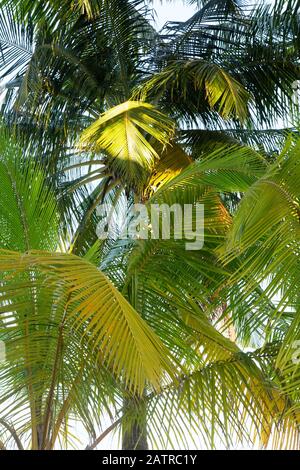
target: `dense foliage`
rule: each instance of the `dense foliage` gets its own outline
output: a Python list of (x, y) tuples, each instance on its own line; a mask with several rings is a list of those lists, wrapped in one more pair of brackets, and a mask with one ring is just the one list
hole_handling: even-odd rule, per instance
[[(300, 448), (299, 348), (300, 340), (300, 187), (300, 143), (298, 135), (298, 104), (294, 93), (299, 74), (300, 3), (295, 0), (279, 0), (273, 4), (236, 0), (196, 0), (197, 12), (186, 22), (169, 23), (159, 32), (154, 29), (152, 3), (145, 0), (1, 0), (0, 35), (2, 94), (0, 148), (0, 339), (5, 344), (5, 359), (0, 362), (0, 447), (21, 449), (96, 448), (108, 433), (121, 430), (123, 448), (186, 448), (190, 445), (208, 447), (247, 445)], [(187, 235), (153, 239), (123, 239), (121, 221), (130, 218), (130, 207), (142, 202), (150, 213), (152, 204), (204, 204), (204, 247), (200, 250), (186, 250)], [(113, 227), (110, 238), (98, 239), (99, 222)], [(99, 203), (114, 208), (114, 220), (98, 213)], [(81, 436), (72, 429), (78, 421), (84, 430)]]

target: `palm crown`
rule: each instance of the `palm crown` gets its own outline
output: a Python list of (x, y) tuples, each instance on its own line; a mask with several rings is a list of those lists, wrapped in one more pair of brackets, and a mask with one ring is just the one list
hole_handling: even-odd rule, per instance
[[(287, 3), (280, 23), (281, 1), (272, 9), (261, 7), (244, 13), (237, 2), (206, 1), (196, 15), (184, 24), (171, 24), (159, 35), (149, 23), (149, 8), (141, 1), (112, 1), (60, 2), (50, 2), (46, 11), (38, 1), (32, 12), (25, 1), (14, 2), (14, 14), (4, 11), (1, 31), (10, 31), (10, 40), (0, 39), (5, 56), (3, 76), (14, 75), (8, 82), (2, 120), (23, 144), (24, 152), (2, 131), (0, 221), (2, 237), (0, 257), (1, 283), (1, 335), (6, 346), (6, 360), (1, 365), (2, 407), (6, 407), (0, 420), (5, 440), (37, 449), (76, 445), (68, 422), (79, 418), (89, 435), (89, 448), (95, 448), (110, 429), (122, 428), (124, 448), (186, 444), (186, 437), (199, 433), (207, 447), (219, 441), (228, 446), (245, 439), (267, 445), (270, 439), (278, 446), (298, 446), (298, 368), (293, 356), (298, 334), (299, 238), (298, 144), (295, 130), (291, 134), (287, 145), (283, 148), (284, 131), (255, 129), (263, 122), (271, 125), (278, 117), (287, 118), (292, 107), (292, 82), (298, 78), (295, 1)], [(152, 204), (204, 204), (204, 247), (198, 251), (186, 251), (184, 235), (178, 239), (122, 240), (117, 227), (113, 236), (100, 242), (97, 237), (97, 206), (102, 203), (112, 204), (118, 218), (125, 217), (124, 196), (132, 203), (141, 202), (149, 211)], [(98, 434), (105, 412), (114, 420), (108, 431)]]

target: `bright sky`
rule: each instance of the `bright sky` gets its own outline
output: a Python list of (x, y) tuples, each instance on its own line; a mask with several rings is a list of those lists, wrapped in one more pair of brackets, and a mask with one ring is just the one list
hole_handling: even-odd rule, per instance
[(157, 29), (161, 29), (162, 26), (168, 21), (184, 21), (191, 17), (196, 10), (195, 5), (191, 6), (186, 1), (182, 0), (153, 0), (153, 5), (156, 12), (156, 25)]

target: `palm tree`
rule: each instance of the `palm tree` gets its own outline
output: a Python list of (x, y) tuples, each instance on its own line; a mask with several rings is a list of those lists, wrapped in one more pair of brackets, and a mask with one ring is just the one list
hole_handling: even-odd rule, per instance
[(47, 183), (43, 168), (31, 159), (25, 159), (18, 147), (2, 134), (1, 139), (1, 243), (1, 337), (6, 347), (6, 359), (1, 365), (1, 425), (21, 449), (22, 440), (33, 449), (52, 449), (57, 441), (62, 445), (72, 444), (72, 435), (68, 427), (68, 420), (75, 416), (82, 418), (92, 437), (95, 423), (99, 422), (98, 407), (109, 407), (117, 391), (116, 378), (122, 376), (122, 382), (131, 393), (141, 393), (146, 382), (158, 387), (162, 370), (171, 372), (172, 367), (167, 350), (155, 334), (102, 272), (95, 265), (97, 258), (96, 250), (91, 249), (84, 258), (79, 258), (63, 249), (64, 242), (59, 231), (59, 218), (53, 189)]
[[(6, 98), (2, 112), (10, 122), (15, 123), (26, 142), (38, 147), (40, 154), (51, 160), (54, 169), (58, 159), (71, 151), (79, 133), (102, 112), (135, 96), (155, 103), (179, 122), (194, 127), (193, 132), (185, 132), (184, 139), (199, 148), (199, 141), (205, 146), (211, 140), (224, 143), (225, 137), (253, 144), (259, 142), (274, 151), (274, 139), (278, 141), (283, 131), (269, 128), (267, 133), (255, 131), (261, 127), (274, 126), (279, 118), (286, 121), (292, 104), (292, 83), (299, 78), (297, 0), (277, 1), (273, 8), (267, 5), (247, 6), (247, 2), (215, 0), (203, 1), (200, 9), (188, 22), (169, 24), (158, 34), (151, 24), (152, 9), (145, 0), (110, 1), (102, 0), (70, 2), (52, 0), (46, 9), (38, 0), (34, 8), (25, 1), (2, 0), (1, 29), (0, 41), (4, 59), (1, 66), (1, 78), (6, 80)], [(222, 135), (208, 132), (222, 130)]]
[[(164, 179), (158, 189), (144, 201), (148, 204), (205, 202), (205, 250), (185, 251), (185, 240), (123, 240), (117, 236), (92, 246), (83, 259), (72, 254), (73, 245), (64, 253), (67, 240), (58, 229), (59, 223), (53, 190), (46, 183), (44, 173), (40, 165), (16, 155), (17, 146), (9, 146), (3, 135), (2, 163), (1, 226), (5, 235), (0, 254), (2, 336), (7, 346), (7, 357), (1, 368), (1, 382), (5, 391), (1, 400), (6, 410), (1, 419), (2, 427), (20, 447), (26, 444), (33, 448), (50, 449), (57, 445), (72, 445), (72, 435), (67, 420), (80, 419), (88, 432), (91, 440), (88, 448), (94, 448), (107, 433), (96, 436), (96, 427), (100, 425), (104, 410), (108, 410), (116, 419), (107, 431), (122, 425), (126, 445), (138, 448), (146, 445), (144, 432), (145, 414), (148, 425), (147, 438), (154, 445), (164, 446), (172, 437), (171, 428), (184, 443), (184, 435), (200, 432), (206, 445), (213, 446), (216, 438), (229, 445), (236, 440), (259, 439), (266, 445), (270, 436), (277, 432), (282, 444), (294, 445), (298, 438), (297, 403), (278, 381), (273, 363), (279, 347), (275, 341), (249, 353), (242, 353), (236, 344), (219, 332), (212, 323), (219, 309), (234, 311), (236, 302), (223, 306), (234, 293), (235, 284), (230, 280), (238, 271), (236, 261), (226, 269), (218, 262), (216, 250), (222, 245), (231, 222), (229, 213), (220, 197), (220, 193), (241, 191), (259, 182), (265, 171), (265, 162), (255, 151), (237, 146), (223, 149), (191, 163), (181, 150), (182, 169), (174, 168), (174, 173), (168, 180), (160, 170), (169, 158), (167, 152), (159, 161), (149, 181)], [(251, 279), (252, 291), (240, 299), (240, 309), (257, 305), (260, 283), (247, 272), (237, 283)], [(261, 292), (262, 312), (271, 318), (273, 310), (269, 297)], [(152, 184), (143, 188), (143, 194), (148, 194)], [(261, 325), (258, 320), (256, 328), (259, 332)], [(163, 429), (157, 428), (158, 418)]]
[[(50, 2), (47, 10), (39, 1), (31, 12), (27, 2), (13, 2), (13, 15), (7, 10), (2, 17), (3, 76), (10, 77), (3, 114), (5, 120), (14, 126), (28, 154), (32, 153), (42, 164), (20, 162), (20, 171), (34, 178), (36, 166), (44, 178), (51, 176), (52, 190), (35, 191), (38, 205), (41, 192), (52, 195), (53, 214), (59, 217), (59, 237), (56, 228), (48, 246), (46, 236), (19, 245), (7, 213), (8, 203), (3, 208), (3, 225), (8, 230), (0, 260), (3, 282), (3, 311), (17, 332), (4, 322), (3, 335), (16, 335), (22, 345), (22, 371), (15, 368), (16, 356), (4, 367), (3, 377), (21, 395), (13, 396), (15, 406), (4, 418), (4, 428), (19, 440), (31, 427), (32, 448), (53, 448), (57, 439), (70, 438), (66, 417), (79, 417), (88, 431), (93, 449), (103, 438), (94, 434), (104, 408), (116, 417), (110, 430), (122, 425), (125, 447), (145, 448), (148, 442), (163, 446), (171, 439), (169, 428), (176, 430), (179, 440), (199, 429), (207, 446), (213, 446), (217, 435), (226, 446), (236, 439), (259, 437), (264, 444), (277, 432), (283, 446), (285, 439), (297, 440), (297, 403), (284, 388), (274, 365), (278, 343), (264, 344), (265, 323), (275, 311), (272, 295), (261, 287), (260, 279), (248, 271), (236, 277), (243, 258), (233, 257), (225, 267), (218, 258), (241, 194), (263, 177), (268, 163), (254, 151), (243, 147), (237, 142), (265, 143), (267, 156), (278, 147), (283, 132), (256, 130), (257, 125), (288, 115), (291, 103), (292, 83), (298, 76), (298, 46), (294, 38), (297, 28), (295, 4), (289, 1), (279, 24), (281, 2), (271, 10), (260, 8), (244, 14), (234, 1), (206, 3), (188, 23), (169, 26), (167, 37), (154, 31), (148, 19), (144, 1), (77, 2), (71, 11), (69, 2)], [(94, 211), (100, 202), (112, 202), (118, 216), (124, 212), (121, 201), (125, 193), (132, 202), (155, 203), (205, 203), (205, 250), (186, 253), (184, 240), (137, 240), (125, 243), (117, 236), (100, 244), (95, 230), (100, 219)], [(52, 232), (24, 216), (20, 195), (16, 205), (21, 235)], [(221, 322), (233, 323), (243, 345), (256, 345), (252, 353), (242, 353), (238, 346), (219, 332)], [(239, 313), (259, 310), (254, 320)], [(50, 361), (50, 376), (45, 377), (45, 355)], [(33, 182), (19, 189), (24, 198)], [(41, 214), (48, 203), (27, 215)], [(86, 377), (81, 367), (89, 356)], [(75, 146), (83, 128), (80, 147)], [(55, 332), (53, 338), (49, 334), (49, 323)], [(10, 179), (14, 195), (17, 183)], [(284, 335), (280, 318), (277, 328)], [(242, 427), (251, 422), (249, 433)], [(100, 299), (108, 291), (106, 303)], [(66, 337), (71, 342), (62, 348)]]
[[(134, 304), (155, 328), (165, 323), (170, 306), (166, 303), (174, 296), (171, 307), (185, 319), (200, 336), (202, 359), (210, 358), (207, 369), (218, 368), (224, 382), (218, 383), (215, 375), (204, 377), (214, 385), (210, 388), (201, 374), (200, 385), (194, 379), (199, 372), (205, 376), (206, 370), (196, 368), (182, 379), (184, 393), (177, 396), (178, 388), (167, 390), (165, 401), (156, 406), (181, 436), (183, 422), (176, 423), (177, 409), (185, 410), (185, 416), (189, 416), (188, 426), (194, 430), (201, 421), (206, 433), (210, 434), (199, 416), (199, 393), (205, 403), (205, 410), (211, 412), (211, 425), (214, 433), (215, 412), (219, 409), (215, 397), (218, 392), (224, 398), (224, 385), (229, 390), (236, 384), (240, 387), (240, 380), (230, 371), (229, 384), (225, 380), (228, 364), (234, 362), (232, 344), (222, 345), (229, 353), (229, 357), (214, 344), (221, 342), (218, 332), (211, 330), (211, 321), (221, 307), (221, 314), (217, 321), (217, 330), (224, 320), (226, 329), (233, 323), (239, 341), (246, 347), (255, 348), (249, 356), (256, 362), (263, 360), (259, 370), (278, 392), (272, 423), (267, 419), (259, 435), (266, 446), (271, 435), (277, 445), (297, 446), (299, 423), (297, 394), (289, 392), (297, 390), (298, 382), (293, 383), (294, 367), (290, 363), (295, 351), (289, 335), (297, 342), (297, 330), (290, 314), (298, 303), (298, 258), (299, 230), (298, 157), (299, 143), (292, 138), (292, 144), (286, 148), (275, 163), (270, 163), (252, 150), (238, 146), (223, 148), (194, 162), (178, 147), (166, 147), (143, 187), (139, 187), (134, 193), (148, 205), (155, 203), (179, 204), (205, 202), (205, 249), (198, 253), (186, 252), (177, 241), (140, 240), (126, 264), (124, 256), (116, 260), (125, 246), (113, 243), (109, 264), (105, 261), (106, 270), (118, 284), (122, 269), (121, 281), (130, 286), (128, 297), (132, 296), (132, 282), (134, 282)], [(81, 144), (93, 144), (94, 150), (107, 149), (113, 155), (125, 153), (115, 150), (125, 140), (122, 131), (124, 106), (107, 113), (83, 133)], [(158, 301), (157, 297), (164, 297), (161, 321), (153, 323), (154, 309)], [(247, 192), (235, 212), (232, 199), (224, 201), (224, 194), (238, 195)], [(282, 354), (290, 371), (287, 387), (285, 377), (277, 366)], [(109, 160), (114, 169), (122, 174), (124, 162), (122, 158)], [(147, 416), (147, 422), (161, 420), (150, 405), (151, 412)], [(128, 112), (125, 125), (130, 127), (130, 116), (134, 124), (138, 124), (138, 115), (131, 116)], [(127, 182), (133, 180), (128, 163), (125, 167)], [(226, 247), (226, 272), (220, 262), (224, 257), (222, 247)], [(282, 282), (288, 271), (292, 277), (288, 277), (289, 292)], [(128, 148), (132, 148), (130, 137), (137, 140), (133, 132), (127, 135)], [(178, 342), (183, 330), (182, 324), (174, 336)], [(228, 438), (222, 422), (220, 438)], [(222, 403), (222, 413), (228, 413), (225, 399)], [(235, 419), (240, 425), (239, 418), (230, 416), (230, 427)], [(200, 312), (205, 312), (209, 322), (203, 320)], [(167, 322), (169, 333), (174, 315)], [(138, 403), (136, 413), (144, 416)], [(190, 340), (185, 337), (185, 353)], [(273, 426), (276, 421), (278, 427), (276, 436)], [(158, 330), (159, 336), (165, 340), (164, 333)], [(229, 209), (233, 216), (232, 229)], [(144, 440), (145, 432), (140, 431), (140, 435)], [(236, 407), (240, 413), (241, 401)], [(281, 267), (283, 258), (288, 262)], [(234, 357), (241, 355), (236, 349)], [(289, 439), (284, 433), (291, 432)], [(270, 274), (275, 278), (269, 282)], [(276, 304), (278, 293), (280, 302)], [(139, 418), (140, 429), (143, 423)]]

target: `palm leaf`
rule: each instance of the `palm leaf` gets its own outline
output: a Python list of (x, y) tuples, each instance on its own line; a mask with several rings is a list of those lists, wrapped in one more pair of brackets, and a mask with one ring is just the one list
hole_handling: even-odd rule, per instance
[(56, 198), (52, 188), (47, 182), (43, 168), (31, 159), (26, 159), (21, 150), (13, 140), (7, 136), (5, 130), (0, 131), (0, 176), (1, 180), (0, 199), (1, 247), (14, 250), (40, 249), (44, 248), (55, 249), (57, 244), (58, 236), (58, 217), (56, 209)]
[(136, 185), (141, 182), (154, 166), (154, 162), (160, 158), (147, 136), (149, 136), (166, 146), (173, 132), (173, 125), (169, 118), (165, 116), (149, 104), (141, 102), (128, 101), (111, 109), (105, 113), (87, 129), (83, 133), (80, 140), (80, 145), (84, 148), (100, 151), (106, 151), (109, 156), (107, 161), (108, 167), (111, 171), (126, 182), (131, 182)]
[(72, 255), (58, 254), (43, 252), (30, 252), (24, 255), (14, 252), (2, 251), (0, 265), (1, 271), (19, 273), (31, 269), (40, 269), (45, 276), (46, 282), (56, 282), (63, 285), (64, 298), (71, 298), (66, 305), (69, 314), (78, 326), (86, 324), (86, 336), (93, 343), (93, 347), (99, 350), (99, 354), (118, 377), (123, 377), (126, 385), (141, 394), (147, 380), (158, 388), (164, 367), (170, 371), (166, 351), (148, 326), (142, 321), (134, 310), (106, 277), (92, 264)]
[(215, 109), (223, 118), (236, 117), (242, 121), (248, 116), (248, 103), (250, 99), (250, 95), (241, 84), (230, 75), (226, 70), (215, 64), (200, 60), (186, 61), (175, 61), (161, 72), (157, 74), (140, 89), (139, 96), (143, 99), (147, 99), (153, 89), (155, 93), (162, 94), (166, 89), (172, 97), (176, 89), (184, 103), (189, 98), (191, 89), (198, 94), (198, 99), (205, 100), (210, 109)]

